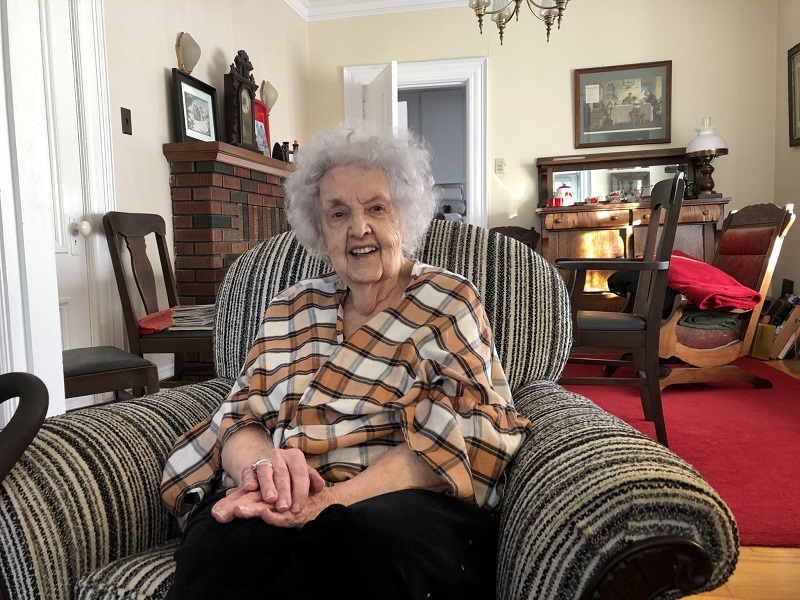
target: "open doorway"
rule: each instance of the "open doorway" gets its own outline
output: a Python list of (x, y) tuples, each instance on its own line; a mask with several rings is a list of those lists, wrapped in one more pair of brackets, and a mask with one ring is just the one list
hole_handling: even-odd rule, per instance
[[(488, 220), (487, 176), (486, 103), (486, 94), (488, 58), (474, 58), (402, 63), (397, 63), (397, 90), (460, 87), (465, 89), (466, 109), (466, 179), (465, 194), (473, 200), (467, 206), (466, 222), (486, 228)], [(363, 114), (363, 90), (387, 65), (366, 65), (344, 68), (344, 92), (345, 118)]]
[(427, 141), (433, 156), (432, 173), (441, 198), (439, 211), (447, 219), (461, 221), (466, 214), (466, 209), (471, 199), (466, 193), (466, 171), (467, 167), (466, 150), (466, 90), (464, 85), (443, 87), (398, 89), (398, 102), (406, 107), (400, 114), (405, 114), (407, 128)]

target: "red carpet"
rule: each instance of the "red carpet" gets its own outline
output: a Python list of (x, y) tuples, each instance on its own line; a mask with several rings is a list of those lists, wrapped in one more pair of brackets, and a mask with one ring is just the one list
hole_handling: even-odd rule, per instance
[[(742, 545), (800, 547), (800, 381), (755, 359), (743, 358), (734, 363), (755, 374), (770, 379), (775, 387), (771, 389), (758, 389), (742, 382), (678, 385), (665, 389), (662, 398), (670, 449), (695, 467), (718, 492), (732, 510), (738, 522)], [(637, 387), (565, 386), (591, 399), (607, 411), (619, 417), (640, 431), (655, 439), (654, 426), (644, 420)], [(567, 372), (571, 374), (596, 374), (597, 368), (588, 373), (585, 366), (570, 365)]]

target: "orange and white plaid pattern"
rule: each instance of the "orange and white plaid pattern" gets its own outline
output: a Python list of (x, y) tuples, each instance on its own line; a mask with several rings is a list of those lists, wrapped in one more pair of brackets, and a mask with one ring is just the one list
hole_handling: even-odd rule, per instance
[(488, 321), (475, 288), (468, 280), (439, 268), (417, 263), (401, 303), (377, 315), (345, 341), (340, 307), (348, 291), (337, 275), (307, 280), (288, 288), (271, 302), (241, 374), (229, 396), (216, 413), (180, 437), (166, 465), (161, 488), (163, 502), (176, 514), (182, 515), (214, 488), (232, 484), (220, 466), (220, 451), (228, 436), (241, 427), (260, 423), (271, 435), (276, 447), (299, 448), (324, 479), (333, 484), (357, 475), (391, 447), (406, 442), (450, 487), (450, 494), (492, 510), (502, 499), (503, 471), (521, 444), (531, 425), (516, 413), (504, 373), (498, 359)]

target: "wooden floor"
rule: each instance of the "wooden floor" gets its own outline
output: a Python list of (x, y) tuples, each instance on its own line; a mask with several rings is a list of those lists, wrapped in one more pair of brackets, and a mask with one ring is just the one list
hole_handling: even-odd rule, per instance
[[(800, 600), (800, 548), (741, 547), (738, 565), (734, 573), (727, 583), (713, 591), (690, 597), (697, 599), (773, 600)], [(800, 360), (784, 360), (782, 361), (769, 361), (770, 365), (800, 380)]]

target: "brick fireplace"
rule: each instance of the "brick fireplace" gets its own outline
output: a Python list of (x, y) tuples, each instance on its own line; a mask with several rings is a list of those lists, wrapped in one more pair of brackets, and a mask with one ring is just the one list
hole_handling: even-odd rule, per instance
[(221, 281), (235, 258), (264, 240), (288, 230), (283, 207), (284, 194), (283, 184), (291, 169), (289, 164), (231, 145), (219, 142), (165, 143), (163, 152), (170, 165), (170, 183), (172, 199), (176, 280), (181, 305), (213, 303)]

